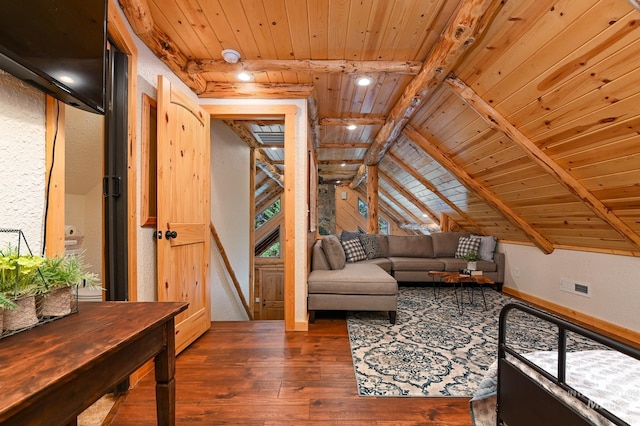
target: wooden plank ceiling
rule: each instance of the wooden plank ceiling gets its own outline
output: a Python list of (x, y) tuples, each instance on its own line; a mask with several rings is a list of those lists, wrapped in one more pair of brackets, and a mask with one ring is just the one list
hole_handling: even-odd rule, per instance
[[(444, 214), (464, 230), (495, 235), (503, 241), (532, 243), (548, 254), (558, 246), (640, 256), (640, 25), (640, 12), (627, 0), (253, 0), (119, 0), (136, 34), (201, 97), (300, 97), (309, 99), (310, 123), (318, 156), (319, 176), (328, 183), (365, 185), (366, 165), (379, 165), (379, 197), (407, 223), (433, 227)], [(282, 173), (281, 151), (264, 149), (265, 166), (256, 179), (261, 202), (267, 202), (279, 185), (266, 182)], [(236, 49), (242, 57), (233, 65), (222, 60), (222, 49)], [(235, 75), (243, 69), (251, 72), (252, 81), (240, 83)], [(259, 133), (259, 123), (235, 123), (251, 133)], [(374, 83), (365, 87), (356, 85), (357, 77), (370, 76)], [(276, 133), (278, 123), (261, 123), (263, 131)]]

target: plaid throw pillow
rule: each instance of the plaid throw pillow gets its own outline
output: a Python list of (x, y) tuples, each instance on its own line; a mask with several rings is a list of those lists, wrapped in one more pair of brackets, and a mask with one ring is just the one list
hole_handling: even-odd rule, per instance
[(481, 240), (479, 238), (465, 237), (460, 237), (457, 249), (455, 253), (455, 258), (463, 258), (466, 254), (466, 253), (470, 251), (474, 251), (478, 252), (480, 245)]
[(359, 239), (351, 239), (353, 240), (341, 241), (346, 257), (346, 262), (351, 263), (367, 259), (366, 253)]

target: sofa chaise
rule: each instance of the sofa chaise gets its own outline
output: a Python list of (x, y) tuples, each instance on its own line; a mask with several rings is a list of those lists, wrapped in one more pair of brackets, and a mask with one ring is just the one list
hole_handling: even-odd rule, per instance
[(343, 232), (340, 238), (334, 235), (326, 236), (316, 241), (313, 247), (310, 273), (308, 277), (308, 309), (310, 322), (315, 321), (315, 311), (323, 310), (388, 311), (391, 324), (395, 323), (397, 306), (397, 282), (415, 282), (428, 283), (441, 281), (439, 277), (429, 276), (429, 271), (448, 271), (455, 272), (467, 267), (467, 261), (459, 257), (468, 249), (478, 250), (482, 257), (475, 268), (494, 281), (500, 291), (504, 280), (504, 253), (495, 252), (496, 241), (494, 237), (478, 236), (463, 232), (447, 232), (416, 236), (391, 236)]

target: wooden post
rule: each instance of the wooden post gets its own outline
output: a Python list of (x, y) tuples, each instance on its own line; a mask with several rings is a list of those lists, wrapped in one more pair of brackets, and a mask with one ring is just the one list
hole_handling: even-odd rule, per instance
[(378, 168), (377, 164), (372, 166), (367, 166), (367, 193), (368, 215), (368, 227), (367, 232), (371, 234), (379, 234), (378, 211)]
[(444, 213), (441, 213), (440, 218), (440, 224), (441, 232), (449, 232), (450, 230), (450, 219), (448, 215)]
[(47, 227), (45, 254), (49, 256), (63, 256), (65, 252), (64, 238), (65, 212), (65, 114), (65, 105), (50, 96), (46, 96), (46, 168), (45, 183), (48, 196), (48, 214), (46, 218), (46, 229)]

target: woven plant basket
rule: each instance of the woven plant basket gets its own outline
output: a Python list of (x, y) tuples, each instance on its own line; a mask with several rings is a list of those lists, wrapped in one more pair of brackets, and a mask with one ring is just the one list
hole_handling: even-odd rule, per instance
[(63, 287), (54, 290), (40, 297), (42, 298), (40, 303), (41, 307), (40, 315), (44, 317), (55, 317), (67, 315), (71, 313), (72, 299), (72, 287)]
[(17, 306), (18, 304), (18, 309), (12, 310), (5, 310), (3, 316), (3, 330), (13, 331), (34, 326), (38, 323), (38, 317), (36, 313), (36, 300), (35, 296), (27, 296), (14, 301)]

